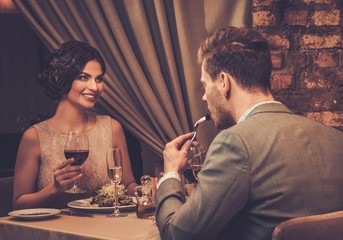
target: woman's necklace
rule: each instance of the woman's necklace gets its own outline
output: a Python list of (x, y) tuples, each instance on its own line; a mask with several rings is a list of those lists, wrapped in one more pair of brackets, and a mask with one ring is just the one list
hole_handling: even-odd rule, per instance
[(68, 122), (63, 119), (58, 119), (60, 118), (53, 117), (47, 120), (48, 124), (54, 129), (58, 132), (65, 135), (68, 134), (69, 131), (77, 131), (82, 133), (87, 131), (92, 128), (93, 124), (93, 121), (89, 119), (89, 117), (87, 114), (87, 119), (80, 124), (81, 123), (75, 124), (68, 124)]

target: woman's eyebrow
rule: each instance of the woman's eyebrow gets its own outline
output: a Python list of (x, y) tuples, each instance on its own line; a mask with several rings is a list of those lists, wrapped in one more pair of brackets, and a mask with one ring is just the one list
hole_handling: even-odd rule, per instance
[[(80, 75), (83, 74), (89, 76), (90, 76), (92, 75), (85, 72), (80, 72), (79, 76)], [(106, 74), (102, 73), (97, 76), (98, 77), (103, 76)]]
[(83, 74), (88, 76), (92, 76), (91, 75), (85, 72), (80, 72), (79, 76), (80, 75)]

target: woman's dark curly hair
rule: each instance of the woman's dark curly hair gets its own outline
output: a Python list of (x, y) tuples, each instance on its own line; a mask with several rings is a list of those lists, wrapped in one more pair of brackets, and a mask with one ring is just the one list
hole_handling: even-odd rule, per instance
[(87, 63), (92, 60), (94, 60), (100, 63), (103, 73), (105, 73), (105, 63), (103, 59), (98, 50), (86, 43), (81, 41), (71, 40), (64, 43), (58, 48), (54, 50), (47, 62), (41, 74), (39, 74), (39, 82), (45, 89), (45, 93), (50, 97), (55, 100), (59, 100), (70, 91), (72, 83), (78, 76), (82, 71)]

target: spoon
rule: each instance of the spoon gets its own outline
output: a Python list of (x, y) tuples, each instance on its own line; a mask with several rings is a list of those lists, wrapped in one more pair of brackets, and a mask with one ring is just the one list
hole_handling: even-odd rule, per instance
[(194, 125), (194, 132), (195, 130), (193, 137), (191, 138), (191, 142), (193, 142), (196, 136), (196, 131), (198, 127), (202, 122), (206, 121), (211, 120), (211, 118), (209, 114), (207, 112), (203, 117), (198, 120)]

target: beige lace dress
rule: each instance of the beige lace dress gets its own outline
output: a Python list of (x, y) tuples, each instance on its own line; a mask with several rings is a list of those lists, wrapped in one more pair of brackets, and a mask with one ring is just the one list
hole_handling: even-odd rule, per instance
[[(85, 198), (94, 195), (94, 191), (110, 181), (107, 175), (106, 158), (106, 149), (112, 147), (111, 117), (103, 115), (101, 116), (96, 116), (96, 123), (94, 127), (86, 133), (89, 137), (89, 156), (83, 165), (83, 177), (76, 184), (89, 192), (82, 194), (77, 194), (63, 193), (59, 199), (58, 198), (54, 204), (50, 204), (47, 206), (62, 207), (66, 207), (67, 202), (76, 199)], [(64, 154), (64, 146), (67, 136), (59, 133), (50, 126), (46, 120), (33, 126), (37, 132), (39, 137), (41, 152), (41, 156), (40, 169), (37, 188), (40, 190), (49, 184), (53, 182), (53, 174), (52, 170), (54, 166), (66, 160)]]

